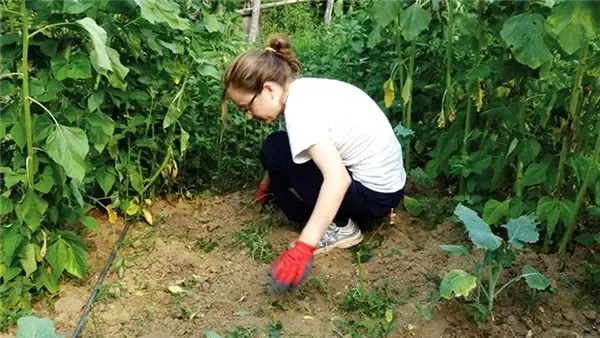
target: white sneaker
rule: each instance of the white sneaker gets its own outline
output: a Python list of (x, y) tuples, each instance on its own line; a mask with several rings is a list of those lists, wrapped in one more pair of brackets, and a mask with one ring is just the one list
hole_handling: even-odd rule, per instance
[(362, 242), (363, 236), (361, 231), (356, 223), (350, 219), (345, 227), (340, 227), (333, 223), (332, 223), (322, 237), (318, 244), (314, 254), (318, 254), (325, 253), (335, 248), (349, 248)]

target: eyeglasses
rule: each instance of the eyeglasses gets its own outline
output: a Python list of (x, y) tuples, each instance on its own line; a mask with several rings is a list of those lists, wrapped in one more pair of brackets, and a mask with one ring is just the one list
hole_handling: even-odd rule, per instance
[(244, 106), (240, 107), (241, 109), (244, 113), (248, 113), (251, 108), (252, 105), (257, 96), (262, 92), (262, 89), (256, 93), (252, 98), (249, 103)]

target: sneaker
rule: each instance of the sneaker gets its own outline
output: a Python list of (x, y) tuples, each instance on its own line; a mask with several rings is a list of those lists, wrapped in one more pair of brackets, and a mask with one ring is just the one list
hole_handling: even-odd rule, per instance
[(318, 254), (325, 253), (335, 248), (349, 248), (358, 244), (364, 239), (361, 231), (356, 223), (350, 219), (345, 227), (339, 227), (333, 222), (329, 227), (319, 242), (314, 254)]

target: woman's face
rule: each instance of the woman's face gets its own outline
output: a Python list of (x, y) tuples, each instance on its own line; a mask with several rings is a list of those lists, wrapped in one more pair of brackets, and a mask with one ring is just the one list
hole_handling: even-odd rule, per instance
[(279, 115), (284, 109), (286, 94), (284, 88), (277, 83), (268, 81), (263, 86), (261, 91), (257, 92), (250, 92), (233, 87), (228, 90), (228, 94), (230, 98), (245, 114), (247, 119), (255, 119), (263, 122), (269, 124), (276, 120)]

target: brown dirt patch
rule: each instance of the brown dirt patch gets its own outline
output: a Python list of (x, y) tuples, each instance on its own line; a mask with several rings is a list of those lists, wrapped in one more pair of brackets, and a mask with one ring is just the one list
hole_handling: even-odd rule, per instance
[[(132, 226), (88, 318), (82, 337), (205, 337), (206, 331), (213, 330), (221, 334), (245, 326), (250, 336), (268, 336), (269, 330), (279, 325), (283, 337), (335, 337), (339, 331), (334, 324), (336, 320), (361, 319), (343, 311), (340, 306), (341, 297), (358, 284), (357, 269), (350, 251), (340, 250), (317, 257), (309, 280), (293, 294), (284, 296), (269, 293), (266, 274), (269, 264), (252, 260), (247, 246), (234, 243), (235, 235), (254, 221), (270, 223), (269, 241), (276, 253), (282, 252), (290, 241), (297, 237), (297, 231), (285, 224), (277, 213), (269, 221), (253, 207), (246, 207), (251, 195), (244, 193), (236, 193), (225, 196), (200, 198), (192, 201), (158, 202), (153, 206), (154, 227), (141, 222)], [(526, 289), (520, 282), (514, 285), (496, 302), (494, 320), (479, 329), (457, 301), (443, 302), (434, 307), (432, 319), (427, 321), (423, 313), (431, 296), (444, 274), (452, 268), (470, 269), (473, 265), (461, 257), (450, 255), (439, 249), (438, 245), (467, 243), (462, 228), (450, 222), (441, 223), (435, 230), (427, 231), (423, 224), (399, 211), (395, 226), (384, 225), (364, 232), (366, 239), (383, 239), (372, 251), (372, 258), (364, 264), (365, 288), (369, 291), (387, 280), (395, 295), (396, 328), (389, 337), (592, 337), (600, 335), (600, 318), (595, 312), (577, 309), (578, 300), (576, 291), (560, 282), (581, 280), (582, 248), (575, 253), (567, 271), (558, 271), (556, 257), (529, 252), (519, 258), (520, 263), (530, 264), (550, 278), (557, 290), (552, 294), (540, 294), (531, 312), (526, 311)], [(68, 336), (74, 330), (85, 303), (123, 225), (121, 220), (115, 225), (109, 224), (103, 215), (97, 214), (100, 233), (89, 237), (90, 249), (88, 256), (91, 265), (89, 278), (78, 283), (71, 281), (64, 284), (58, 297), (36, 306), (37, 315), (54, 319), (58, 331)], [(203, 251), (209, 240), (218, 244), (211, 252)], [(185, 292), (174, 294), (169, 290), (169, 286), (180, 286)]]

